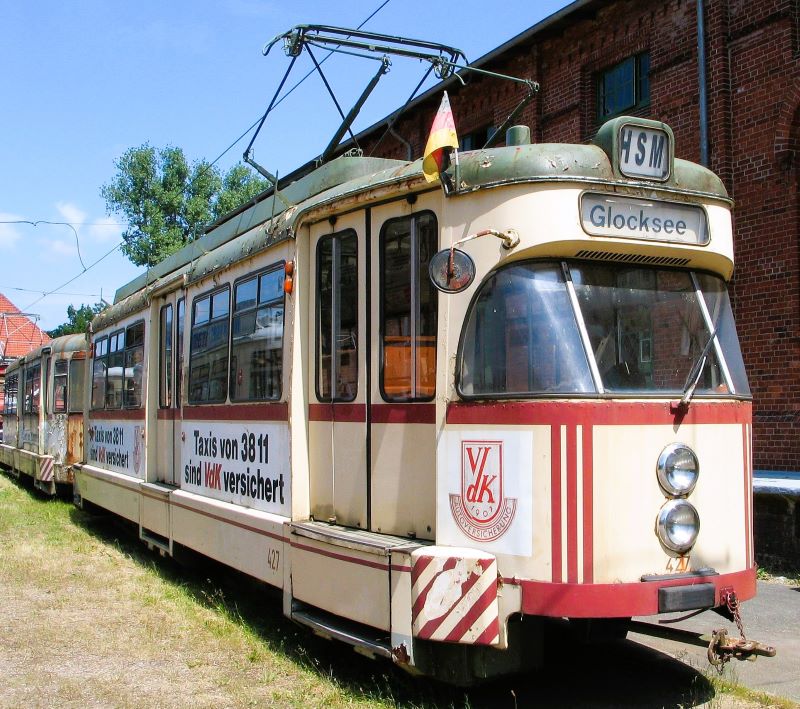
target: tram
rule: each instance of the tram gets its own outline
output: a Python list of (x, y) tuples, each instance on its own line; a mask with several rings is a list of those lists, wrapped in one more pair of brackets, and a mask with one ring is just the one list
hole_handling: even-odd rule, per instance
[(82, 334), (58, 337), (10, 364), (5, 375), (3, 423), (4, 438), (0, 446), (0, 465), (18, 477), (23, 474), (38, 488), (47, 494), (55, 495), (59, 486), (68, 491), (73, 481), (73, 464), (83, 461), (84, 411), (85, 375), (88, 347), (87, 335)]
[(86, 374), (86, 456), (73, 467), (77, 504), (93, 503), (137, 524), (142, 540), (166, 553), (185, 546), (282, 589), (284, 614), (320, 633), (419, 672), (460, 683), (525, 668), (542, 656), (541, 618), (610, 620), (730, 605), (755, 594), (752, 530), (751, 399), (726, 286), (734, 268), (730, 201), (720, 180), (703, 167), (675, 158), (673, 132), (663, 123), (625, 116), (606, 123), (590, 145), (530, 144), (522, 127), (510, 130), (504, 147), (460, 153), (448, 193), (426, 181), (419, 162), (341, 156), (221, 220), (206, 235), (118, 291), (115, 304), (94, 318)]
[[(416, 672), (463, 684), (536, 666), (544, 658), (546, 618), (619, 632), (633, 616), (712, 609), (739, 621), (738, 604), (755, 595), (752, 495), (752, 403), (726, 285), (733, 273), (732, 203), (720, 179), (706, 168), (674, 157), (674, 134), (666, 123), (623, 116), (605, 122), (589, 145), (531, 144), (527, 127), (510, 126), (503, 145), (456, 153), (431, 181), (426, 161), (391, 160), (348, 153), (332, 158), (359, 105), (389, 65), (385, 55), (378, 72), (316, 165), (299, 170), (216, 223), (201, 237), (118, 290), (113, 305), (93, 318), (87, 343), (75, 339), (68, 371), (83, 407), (83, 450), (62, 460), (79, 506), (94, 505), (133, 522), (144, 542), (166, 555), (187, 547), (282, 590), (285, 616), (321, 634)], [(3, 463), (34, 476), (48, 453), (31, 439), (52, 427), (44, 418), (64, 391), (55, 342), (9, 370)], [(306, 45), (327, 41), (349, 50), (389, 51), (385, 43), (400, 42), (397, 53), (430, 62), (440, 79), (459, 66), (460, 51), (431, 43), (322, 26), (300, 26), (278, 37), (293, 61)], [(712, 661), (775, 653), (773, 648), (715, 633), (708, 651)], [(16, 413), (16, 386), (23, 386), (23, 413)], [(244, 159), (270, 179), (247, 148)]]

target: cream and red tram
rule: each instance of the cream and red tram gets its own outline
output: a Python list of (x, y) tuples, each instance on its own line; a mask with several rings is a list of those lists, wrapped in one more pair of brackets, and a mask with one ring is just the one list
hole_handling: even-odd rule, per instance
[(730, 203), (720, 179), (698, 165), (674, 159), (672, 132), (661, 123), (623, 117), (607, 123), (591, 145), (527, 144), (516, 129), (505, 147), (460, 153), (449, 195), (425, 182), (419, 163), (342, 156), (219, 222), (202, 238), (119, 291), (115, 304), (93, 321), (86, 461), (76, 473), (76, 496), (138, 523), (142, 538), (167, 552), (182, 544), (283, 589), (285, 614), (317, 631), (422, 672), (458, 681), (518, 669), (537, 657), (537, 617), (609, 619), (721, 606), (731, 590), (743, 601), (755, 594), (751, 496), (751, 402), (726, 287), (733, 268)]
[(49, 494), (55, 494), (59, 485), (68, 491), (73, 481), (73, 465), (83, 460), (85, 374), (87, 351), (87, 336), (82, 334), (60, 336), (11, 363), (7, 369), (4, 383), (3, 440), (0, 444), (0, 465), (17, 476), (24, 475), (32, 480), (34, 486)]

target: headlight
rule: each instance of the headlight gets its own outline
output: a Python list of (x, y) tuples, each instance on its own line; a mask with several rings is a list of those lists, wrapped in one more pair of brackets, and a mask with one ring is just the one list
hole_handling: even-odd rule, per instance
[(666, 447), (660, 454), (657, 465), (657, 474), (660, 485), (669, 496), (682, 497), (690, 494), (696, 485), (699, 474), (699, 464), (696, 454), (687, 446), (680, 443), (673, 443)]
[(673, 551), (683, 553), (689, 550), (694, 544), (699, 532), (700, 524), (698, 512), (692, 504), (683, 499), (669, 500), (660, 510), (657, 522), (657, 535), (664, 546)]

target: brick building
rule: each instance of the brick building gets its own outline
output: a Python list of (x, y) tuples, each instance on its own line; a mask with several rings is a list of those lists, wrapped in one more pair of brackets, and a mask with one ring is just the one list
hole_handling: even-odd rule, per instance
[[(0, 413), (4, 404), (4, 394), (5, 372), (7, 367), (13, 360), (50, 341), (50, 337), (40, 329), (26, 316), (4, 295), (0, 293)], [(2, 420), (0, 420), (0, 433), (2, 430)]]
[[(677, 156), (706, 164), (721, 176), (734, 201), (736, 274), (731, 290), (754, 400), (754, 450), (756, 470), (800, 471), (800, 215), (798, 188), (800, 161), (800, 2), (789, 0), (577, 0), (474, 63), (483, 68), (539, 81), (542, 89), (515, 122), (529, 125), (535, 142), (587, 142), (610, 115), (631, 114), (664, 121), (675, 131)], [(389, 133), (382, 121), (355, 137), (366, 154), (400, 158), (420, 157), (444, 87), (449, 93), (463, 147), (481, 147), (490, 127), (500, 125), (525, 93), (520, 84), (473, 76), (465, 87), (453, 78), (414, 100)], [(701, 86), (705, 85), (705, 117)]]

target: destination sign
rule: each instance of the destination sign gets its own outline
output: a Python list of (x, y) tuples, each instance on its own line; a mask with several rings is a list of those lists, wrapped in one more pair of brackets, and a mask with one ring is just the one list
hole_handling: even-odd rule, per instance
[(708, 244), (709, 237), (706, 213), (701, 207), (676, 203), (624, 197), (616, 195), (606, 195), (587, 193), (582, 196), (580, 209), (582, 227), (588, 234), (596, 236), (617, 237), (697, 244)]
[(670, 139), (669, 134), (663, 130), (631, 124), (623, 124), (620, 130), (618, 144), (618, 157), (620, 173), (630, 177), (665, 180), (669, 177), (671, 152)]

